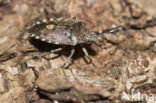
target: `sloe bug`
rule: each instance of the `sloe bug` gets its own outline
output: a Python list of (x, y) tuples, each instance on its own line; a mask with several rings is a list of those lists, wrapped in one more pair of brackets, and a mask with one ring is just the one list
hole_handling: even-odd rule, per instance
[[(126, 27), (127, 26), (120, 26), (112, 29), (106, 30), (101, 31), (103, 32), (90, 32), (85, 23), (77, 20), (78, 19), (72, 18), (65, 18), (59, 17), (61, 18), (51, 18), (39, 20), (34, 21), (36, 22), (31, 23), (25, 27), (25, 31), (29, 33), (32, 38), (41, 40), (41, 41), (54, 44), (67, 46), (72, 46), (72, 49), (70, 54), (68, 58), (68, 60), (72, 58), (72, 57), (75, 52), (75, 51), (74, 47), (77, 45), (81, 45), (82, 49), (82, 50), (87, 57), (88, 57), (88, 54), (87, 50), (83, 46), (84, 43), (89, 43), (96, 42), (103, 34), (108, 33), (112, 33), (117, 31)], [(52, 50), (51, 53), (58, 52), (56, 51), (60, 51), (64, 48), (57, 48), (59, 49)]]

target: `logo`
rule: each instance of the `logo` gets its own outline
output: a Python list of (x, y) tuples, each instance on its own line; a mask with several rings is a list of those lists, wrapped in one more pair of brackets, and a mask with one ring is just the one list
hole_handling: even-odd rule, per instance
[(156, 96), (153, 94), (146, 94), (142, 93), (138, 90), (134, 91), (136, 90), (132, 89), (130, 94), (128, 94), (124, 91), (123, 91), (121, 99), (123, 100), (130, 101), (146, 101), (148, 103), (156, 103)]

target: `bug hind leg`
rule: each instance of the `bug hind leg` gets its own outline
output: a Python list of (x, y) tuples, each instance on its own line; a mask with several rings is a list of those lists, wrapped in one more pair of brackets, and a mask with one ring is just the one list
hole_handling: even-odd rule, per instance
[(51, 52), (46, 52), (40, 55), (40, 57), (43, 57), (52, 53), (55, 53), (60, 51), (64, 49), (64, 47), (60, 48), (59, 48), (49, 51)]
[(90, 58), (86, 49), (87, 48), (82, 47), (82, 50), (87, 58), (89, 59), (89, 61), (85, 59), (86, 63), (88, 64), (92, 63), (92, 59)]

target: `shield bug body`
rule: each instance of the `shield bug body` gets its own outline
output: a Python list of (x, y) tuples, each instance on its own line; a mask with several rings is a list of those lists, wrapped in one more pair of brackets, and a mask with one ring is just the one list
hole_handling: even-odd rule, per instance
[[(122, 26), (113, 29), (107, 30), (105, 30), (99, 33), (100, 32), (90, 32), (85, 23), (72, 18), (47, 18), (49, 19), (36, 20), (35, 22), (31, 23), (25, 27), (25, 29), (30, 35), (30, 37), (41, 40), (41, 41), (54, 44), (61, 45), (68, 45), (72, 46), (72, 49), (69, 57), (67, 58), (69, 59), (72, 57), (75, 51), (74, 46), (78, 45), (82, 45), (82, 49), (86, 56), (88, 57), (88, 54), (86, 49), (84, 48), (82, 44), (87, 43), (89, 43), (97, 41), (98, 38), (102, 36), (102, 34), (110, 32), (113, 32), (123, 28), (124, 27), (120, 27)], [(50, 52), (54, 52), (64, 49), (62, 48), (58, 48), (60, 49), (53, 50)]]

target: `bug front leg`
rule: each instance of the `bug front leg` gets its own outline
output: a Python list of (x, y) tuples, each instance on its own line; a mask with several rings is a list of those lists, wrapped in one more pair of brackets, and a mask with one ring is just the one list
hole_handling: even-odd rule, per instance
[(86, 61), (88, 64), (92, 62), (92, 59), (88, 56), (88, 52), (87, 52), (86, 48), (85, 48), (81, 46), (82, 48), (82, 50), (87, 58), (90, 60), (88, 62), (86, 59)]
[[(93, 63), (92, 63), (92, 59), (90, 58), (86, 49), (86, 48), (81, 45), (82, 49), (82, 50), (87, 58), (90, 60), (88, 61), (89, 60), (85, 60), (88, 64), (91, 63), (93, 64), (93, 66), (97, 66)], [(85, 59), (85, 58), (84, 57), (84, 59)]]
[(82, 49), (85, 55), (88, 57), (88, 53), (86, 49), (87, 48), (82, 47)]

